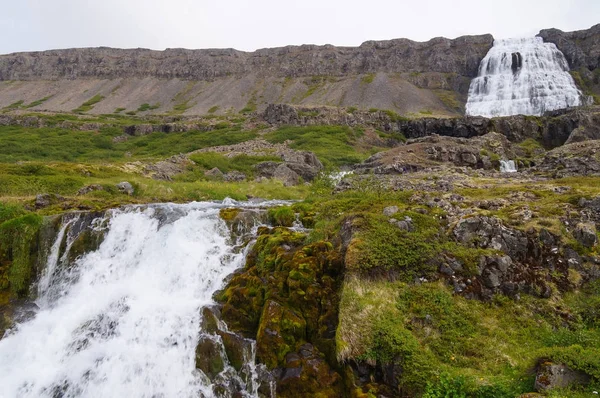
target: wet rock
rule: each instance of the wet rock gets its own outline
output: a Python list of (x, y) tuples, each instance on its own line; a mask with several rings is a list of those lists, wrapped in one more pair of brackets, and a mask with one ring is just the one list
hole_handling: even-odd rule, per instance
[(221, 338), (230, 364), (236, 371), (240, 371), (246, 362), (251, 358), (252, 350), (252, 343), (251, 341), (233, 333), (220, 330), (216, 332)]
[(207, 335), (202, 335), (196, 348), (195, 355), (196, 368), (200, 370), (212, 380), (221, 372), (224, 370), (225, 364), (222, 356), (221, 347), (215, 339), (215, 337)]
[(126, 181), (125, 181), (116, 185), (117, 189), (121, 192), (126, 194), (130, 196), (134, 194), (134, 188), (132, 184)]
[(592, 223), (578, 223), (573, 233), (573, 235), (577, 241), (581, 244), (586, 247), (595, 247), (598, 243), (598, 237), (596, 231), (596, 226)]
[(557, 364), (550, 362), (544, 362), (539, 365), (535, 381), (535, 389), (539, 392), (545, 392), (557, 388), (565, 388), (578, 385), (584, 385), (589, 383), (590, 377), (584, 373), (571, 369), (563, 364)]

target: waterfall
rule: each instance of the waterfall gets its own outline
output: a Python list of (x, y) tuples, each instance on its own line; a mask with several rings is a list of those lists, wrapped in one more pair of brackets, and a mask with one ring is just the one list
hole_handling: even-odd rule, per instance
[[(38, 283), (38, 310), (32, 318), (16, 326), (0, 342), (0, 398), (37, 397), (139, 397), (155, 398), (215, 396), (213, 382), (196, 367), (196, 348), (201, 338), (209, 337), (221, 341), (219, 336), (201, 330), (202, 310), (213, 303), (212, 295), (224, 286), (224, 278), (243, 265), (246, 253), (234, 240), (231, 233), (219, 216), (219, 210), (232, 202), (218, 203), (171, 204), (130, 207), (112, 211), (104, 225), (106, 229), (103, 241), (97, 250), (83, 255), (67, 266), (68, 272), (56, 272), (68, 258), (60, 252), (74, 219), (64, 222), (48, 257), (48, 264)], [(254, 364), (254, 342), (248, 345), (245, 368), (239, 373), (227, 364), (220, 375), (226, 387), (233, 382), (240, 396), (257, 396), (257, 368)], [(55, 286), (60, 286), (61, 295), (53, 293)], [(240, 208), (251, 204), (236, 203)]]
[(506, 160), (501, 160), (500, 163), (500, 171), (504, 173), (512, 173), (517, 172), (516, 163), (512, 160), (504, 161)]
[(582, 93), (578, 90), (572, 77), (569, 73), (569, 66), (564, 56), (553, 43), (544, 43), (541, 37), (532, 38), (496, 40), (493, 46), (480, 64), (478, 77), (471, 82), (466, 109), (467, 115), (491, 117), (522, 114), (527, 115), (541, 115), (545, 112), (582, 105)]

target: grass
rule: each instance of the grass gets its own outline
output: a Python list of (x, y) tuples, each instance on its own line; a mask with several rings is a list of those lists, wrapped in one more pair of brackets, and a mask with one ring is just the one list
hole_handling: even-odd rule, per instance
[(51, 95), (38, 100), (34, 101), (27, 105), (23, 106), (24, 109), (27, 109), (32, 108), (38, 106), (42, 104), (48, 100), (53, 96)]
[(24, 103), (24, 101), (23, 100), (19, 100), (3, 108), (3, 110), (7, 111), (12, 110), (18, 109), (22, 107)]
[(361, 83), (366, 84), (371, 84), (374, 80), (376, 76), (376, 74), (372, 73), (370, 74), (364, 75), (361, 79)]
[(158, 103), (151, 105), (147, 103), (145, 103), (141, 105), (140, 106), (137, 110), (139, 112), (143, 112), (160, 108), (160, 103)]
[(80, 107), (77, 108), (72, 110), (73, 113), (83, 113), (88, 112), (94, 108), (94, 105), (98, 103), (104, 99), (105, 97), (99, 94), (98, 94), (93, 97), (87, 101), (83, 103)]
[(371, 155), (376, 148), (369, 150), (359, 149), (357, 144), (360, 137), (361, 133), (348, 127), (328, 126), (315, 126), (313, 127), (282, 127), (277, 130), (264, 135), (264, 139), (273, 143), (282, 143), (288, 140), (292, 140), (290, 146), (295, 149), (313, 151), (326, 167), (331, 168), (336, 168), (341, 166), (354, 164), (362, 161)]
[(596, 381), (600, 380), (600, 358), (595, 343), (600, 336), (600, 330), (587, 328), (581, 322), (565, 329), (559, 316), (551, 317), (553, 305), (566, 305), (524, 296), (519, 303), (502, 297), (492, 304), (455, 296), (444, 284), (428, 283), (420, 285), (350, 278), (343, 284), (339, 320), (336, 338), (337, 350), (340, 360), (354, 358), (371, 358), (384, 363), (399, 355), (402, 359), (403, 374), (400, 384), (406, 389), (416, 392), (428, 389), (432, 391), (440, 388), (441, 379), (464, 378), (465, 396), (485, 396), (484, 392), (495, 391), (494, 397), (513, 397), (533, 390), (531, 371), (539, 358), (548, 357), (568, 363), (572, 368), (584, 370), (594, 377)]
[(183, 179), (196, 178), (202, 178), (203, 171), (217, 167), (221, 172), (226, 173), (233, 171), (237, 171), (243, 173), (250, 178), (254, 176), (255, 172), (254, 166), (260, 162), (269, 161), (281, 162), (280, 158), (276, 156), (256, 156), (240, 155), (233, 157), (228, 157), (218, 153), (210, 152), (206, 152), (204, 153), (198, 153), (190, 156), (190, 158), (202, 170), (193, 171), (189, 174), (181, 177)]
[(71, 131), (58, 128), (26, 128), (18, 126), (0, 126), (0, 162), (33, 161), (77, 161), (82, 162), (125, 161), (125, 153), (129, 152), (133, 158), (146, 159), (158, 159), (181, 153), (185, 153), (212, 146), (237, 144), (255, 138), (256, 132), (242, 132), (236, 127), (228, 127), (215, 132), (203, 132), (193, 131), (182, 133), (155, 133), (140, 137), (132, 137), (125, 142), (113, 143), (112, 138), (122, 134), (121, 128), (107, 127), (101, 128), (99, 132), (79, 131)]
[(214, 106), (212, 107), (208, 110), (208, 114), (212, 114), (216, 112), (217, 112), (220, 107), (218, 106)]

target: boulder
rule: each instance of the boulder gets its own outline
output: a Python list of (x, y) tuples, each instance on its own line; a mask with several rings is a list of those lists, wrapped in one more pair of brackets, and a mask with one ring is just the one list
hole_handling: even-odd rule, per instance
[(227, 182), (240, 182), (246, 180), (246, 176), (244, 173), (237, 171), (232, 171), (224, 175), (223, 179)]
[(277, 179), (283, 182), (285, 186), (291, 186), (298, 185), (300, 179), (299, 175), (292, 170), (285, 164), (279, 164), (275, 170), (273, 174), (273, 178)]
[(222, 354), (220, 345), (214, 336), (202, 335), (199, 340), (195, 353), (196, 368), (202, 371), (209, 379), (213, 380), (218, 374), (224, 370), (225, 364)]
[(563, 364), (557, 364), (550, 362), (544, 362), (539, 365), (535, 381), (535, 389), (539, 392), (546, 392), (556, 388), (565, 388), (577, 385), (584, 385), (589, 383), (590, 379), (587, 374), (571, 369)]
[(35, 207), (36, 209), (40, 209), (45, 208), (58, 203), (65, 201), (65, 198), (60, 195), (54, 194), (39, 194), (36, 196), (35, 203)]
[(96, 191), (100, 191), (104, 189), (101, 185), (97, 184), (93, 184), (86, 186), (78, 190), (77, 194), (78, 196), (85, 195), (91, 192)]
[(397, 213), (398, 213), (399, 209), (398, 206), (390, 206), (385, 208), (384, 207), (383, 213), (385, 216), (390, 217)]
[(581, 244), (586, 247), (595, 247), (598, 243), (598, 238), (597, 234), (596, 227), (593, 223), (578, 223), (573, 233), (574, 238)]
[(132, 184), (126, 181), (125, 181), (116, 185), (117, 189), (121, 192), (126, 194), (130, 196), (134, 194), (134, 188)]
[(224, 175), (221, 171), (221, 170), (216, 167), (213, 168), (207, 171), (205, 171), (204, 175), (208, 177), (217, 178), (223, 178), (224, 176)]

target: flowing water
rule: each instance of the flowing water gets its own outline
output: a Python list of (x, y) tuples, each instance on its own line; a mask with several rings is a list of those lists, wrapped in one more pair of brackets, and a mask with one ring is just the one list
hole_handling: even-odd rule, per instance
[[(210, 380), (195, 367), (195, 350), (202, 333), (200, 329), (201, 308), (211, 304), (213, 293), (224, 286), (224, 278), (242, 265), (246, 253), (232, 242), (231, 233), (218, 215), (219, 209), (231, 203), (196, 203), (184, 205), (154, 205), (116, 210), (109, 214), (104, 222), (105, 236), (98, 249), (79, 258), (72, 264), (68, 264), (65, 255), (59, 255), (60, 248), (70, 245), (69, 226), (76, 221), (76, 217), (64, 222), (48, 257), (48, 263), (38, 283), (38, 311), (30, 320), (16, 326), (0, 342), (0, 397), (142, 397), (153, 398), (214, 396)], [(256, 396), (254, 358), (249, 358), (247, 378), (238, 382), (244, 389), (242, 396)]]
[(491, 117), (522, 114), (527, 115), (540, 115), (548, 111), (583, 105), (582, 94), (577, 88), (573, 79), (569, 73), (569, 66), (562, 52), (552, 43), (544, 43), (541, 37), (497, 40), (481, 63), (479, 69), (479, 76), (471, 82), (466, 110), (467, 115)]
[(518, 171), (515, 162), (512, 160), (504, 161), (506, 160), (501, 160), (500, 163), (500, 171), (504, 173), (513, 173)]

